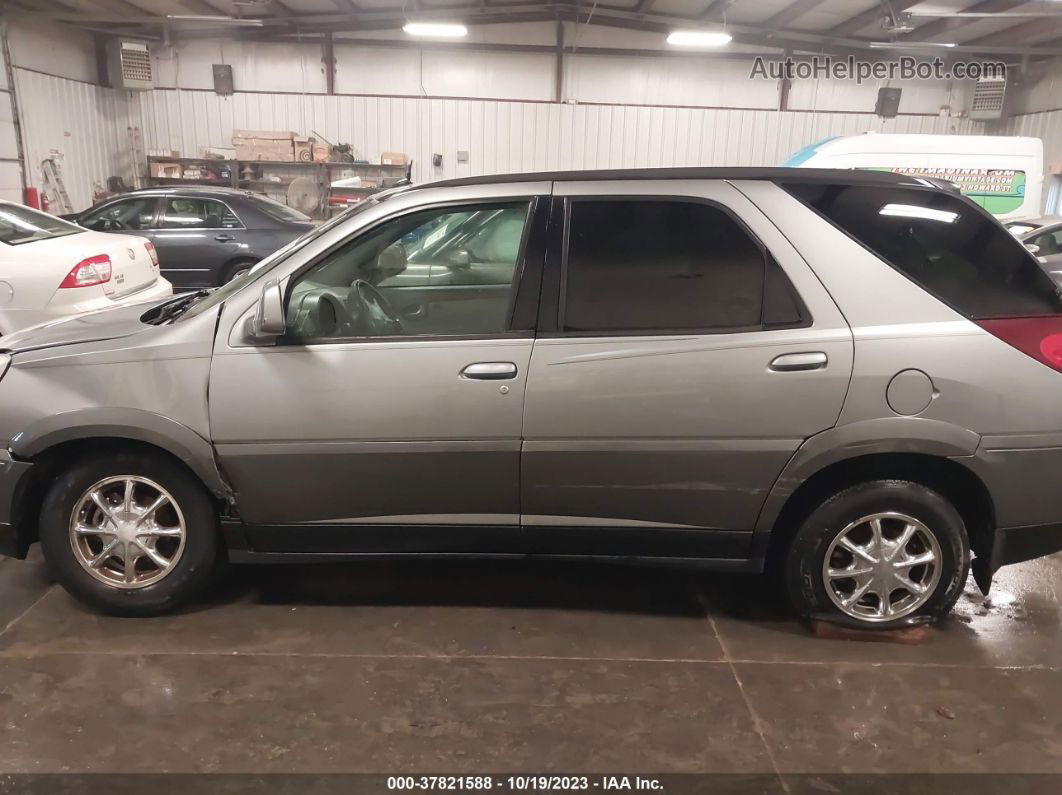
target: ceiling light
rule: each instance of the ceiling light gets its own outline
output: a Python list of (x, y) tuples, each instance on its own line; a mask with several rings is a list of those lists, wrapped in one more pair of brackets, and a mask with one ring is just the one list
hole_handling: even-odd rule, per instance
[(423, 23), (411, 22), (403, 25), (403, 31), (409, 35), (421, 37), (454, 38), (461, 38), (467, 35), (467, 27), (461, 24), (441, 23)]
[(669, 45), (684, 47), (713, 47), (724, 46), (732, 41), (732, 36), (728, 33), (721, 31), (689, 30), (675, 30), (670, 33), (666, 40)]
[(870, 42), (868, 46), (874, 49), (910, 49), (933, 48), (953, 48), (958, 45), (953, 42)]

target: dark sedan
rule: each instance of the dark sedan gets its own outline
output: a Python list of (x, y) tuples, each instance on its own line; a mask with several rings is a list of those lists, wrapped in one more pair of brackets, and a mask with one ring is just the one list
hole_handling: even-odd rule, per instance
[(256, 263), (315, 226), (307, 216), (285, 205), (261, 195), (241, 190), (190, 186), (139, 190), (109, 199), (69, 219), (87, 228), (99, 231), (140, 235), (154, 242), (163, 276), (177, 288), (213, 287), (225, 283), (247, 271)]

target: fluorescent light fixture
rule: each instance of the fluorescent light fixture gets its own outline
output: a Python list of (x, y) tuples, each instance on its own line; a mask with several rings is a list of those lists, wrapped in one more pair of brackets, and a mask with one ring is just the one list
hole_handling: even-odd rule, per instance
[(732, 41), (732, 35), (723, 31), (691, 30), (675, 30), (668, 35), (666, 41), (669, 45), (683, 47), (713, 47), (724, 46)]
[(461, 38), (467, 35), (467, 29), (465, 25), (449, 23), (427, 23), (409, 22), (403, 26), (403, 31), (408, 35), (420, 37), (453, 38)]
[(885, 216), (901, 217), (952, 223), (958, 219), (958, 213), (932, 209), (920, 206), (900, 204), (887, 204), (880, 209), (879, 214)]
[(953, 42), (883, 42), (878, 41), (874, 42), (870, 42), (868, 46), (873, 49), (924, 49), (947, 48), (953, 48), (958, 45)]
[(244, 19), (225, 16), (203, 15), (188, 15), (170, 14), (165, 17), (166, 20), (181, 23), (191, 23), (209, 25), (227, 25), (251, 27), (262, 27), (264, 23), (259, 19)]

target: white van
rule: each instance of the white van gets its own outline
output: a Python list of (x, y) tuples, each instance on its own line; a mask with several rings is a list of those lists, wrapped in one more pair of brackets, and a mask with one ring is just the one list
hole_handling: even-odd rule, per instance
[(1028, 137), (945, 135), (884, 134), (869, 132), (859, 135), (833, 137), (808, 146), (791, 156), (783, 165), (797, 167), (870, 169), (943, 179), (956, 183), (964, 194), (1001, 219), (1037, 216), (1042, 214), (1043, 146), (1041, 139)]

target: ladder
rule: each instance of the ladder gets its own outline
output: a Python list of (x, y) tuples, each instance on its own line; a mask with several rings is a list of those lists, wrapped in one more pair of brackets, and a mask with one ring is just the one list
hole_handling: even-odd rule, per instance
[(63, 180), (59, 162), (56, 158), (50, 157), (43, 160), (41, 164), (41, 170), (44, 186), (44, 191), (49, 200), (50, 213), (57, 215), (72, 214), (74, 210)]

